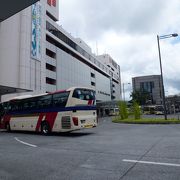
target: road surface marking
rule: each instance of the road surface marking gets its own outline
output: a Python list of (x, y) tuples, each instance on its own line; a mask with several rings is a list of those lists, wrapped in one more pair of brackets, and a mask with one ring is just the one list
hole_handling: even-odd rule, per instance
[(14, 139), (19, 142), (26, 145), (33, 147), (38, 147), (35, 145), (24, 142), (20, 140), (16, 137)]
[(155, 162), (145, 161), (131, 160), (124, 159), (121, 161), (128, 162), (137, 163), (146, 164), (159, 165), (165, 166), (169, 166), (180, 167), (180, 164), (166, 163)]

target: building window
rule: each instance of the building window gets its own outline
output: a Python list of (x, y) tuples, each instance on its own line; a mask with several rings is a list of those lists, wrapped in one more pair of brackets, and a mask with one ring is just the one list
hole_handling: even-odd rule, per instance
[(58, 21), (57, 20), (52, 14), (47, 11), (46, 10), (46, 15), (51, 19), (54, 21)]
[(47, 63), (46, 64), (46, 69), (50, 70), (51, 71), (56, 72), (56, 67)]
[(114, 96), (112, 96), (113, 101), (116, 97)]
[[(82, 48), (67, 36), (64, 34), (54, 26), (50, 23), (47, 20), (46, 23), (46, 30), (53, 34), (55, 36), (62, 41), (68, 45), (82, 55), (93, 62), (93, 60), (95, 64), (102, 69), (104, 69), (105, 68), (99, 61), (94, 58)], [(49, 16), (48, 12), (47, 15)], [(106, 69), (104, 70), (108, 71)]]
[(55, 85), (56, 85), (56, 80), (51, 78), (46, 77), (46, 84)]
[(56, 53), (55, 53), (48, 49), (46, 49), (46, 55), (50, 57), (55, 59), (56, 57)]
[(95, 86), (95, 82), (91, 82), (91, 85), (94, 86)]
[(91, 77), (95, 78), (95, 74), (93, 73), (91, 73)]
[(154, 88), (154, 82), (141, 82), (140, 85), (140, 89), (143, 91), (147, 92), (152, 93), (152, 89)]

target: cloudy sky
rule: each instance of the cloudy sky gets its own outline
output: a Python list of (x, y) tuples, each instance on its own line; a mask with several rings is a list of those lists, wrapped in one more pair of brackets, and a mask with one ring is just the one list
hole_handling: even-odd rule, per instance
[[(122, 82), (127, 83), (132, 81), (132, 77), (137, 76), (156, 74), (160, 74), (157, 43), (157, 34), (160, 35), (175, 33), (180, 33), (180, 1), (178, 0), (130, 0), (113, 0), (109, 1), (101, 0), (60, 0), (60, 24), (75, 37), (81, 37), (92, 49), (93, 53), (101, 54), (106, 53), (110, 54), (113, 59), (121, 66), (121, 70)], [(164, 39), (160, 41), (162, 60), (164, 77), (165, 91), (166, 95), (170, 95), (180, 93), (180, 37), (174, 38)], [(126, 85), (127, 97), (130, 90), (131, 92), (131, 86)]]

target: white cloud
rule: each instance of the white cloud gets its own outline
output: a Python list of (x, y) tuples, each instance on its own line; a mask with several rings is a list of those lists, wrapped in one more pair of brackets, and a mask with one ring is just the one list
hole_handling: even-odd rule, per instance
[[(131, 82), (131, 77), (136, 76), (155, 74), (160, 74), (158, 52), (156, 34), (166, 34), (178, 32), (180, 28), (180, 0), (174, 0), (169, 1), (159, 0), (153, 0), (144, 2), (144, 0), (113, 0), (109, 1), (99, 0), (60, 0), (60, 22), (66, 30), (70, 32), (75, 36), (79, 36), (92, 47), (94, 53), (96, 50), (96, 43), (97, 41), (99, 54), (105, 52), (109, 54), (120, 64), (122, 72), (122, 82)], [(164, 75), (165, 87), (168, 91), (168, 94), (178, 93), (180, 90), (180, 78), (179, 74), (180, 60), (180, 51), (179, 53), (180, 43), (173, 43), (172, 39), (165, 39), (160, 41)]]

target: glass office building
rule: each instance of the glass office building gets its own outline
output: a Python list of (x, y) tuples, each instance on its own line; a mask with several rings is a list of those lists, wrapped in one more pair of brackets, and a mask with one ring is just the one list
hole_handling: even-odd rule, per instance
[(148, 75), (150, 76), (145, 76), (133, 77), (132, 79), (133, 91), (140, 90), (140, 91), (149, 93), (151, 102), (153, 104), (161, 105), (162, 103), (162, 85), (161, 76), (159, 75)]

